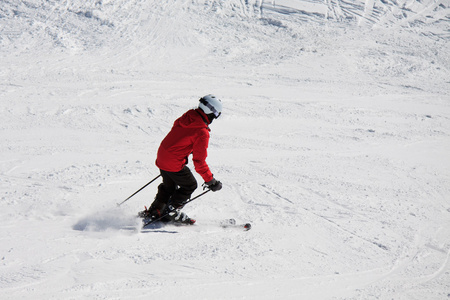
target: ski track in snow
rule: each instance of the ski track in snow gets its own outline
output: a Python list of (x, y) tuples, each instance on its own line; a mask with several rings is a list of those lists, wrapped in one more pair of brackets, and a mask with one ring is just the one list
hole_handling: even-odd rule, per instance
[[(450, 294), (450, 157), (450, 111), (449, 4), (447, 0), (365, 0), (284, 0), (180, 1), (108, 0), (20, 1), (4, 0), (0, 5), (0, 213), (1, 217), (0, 276), (0, 299), (147, 299), (447, 299)], [(141, 231), (135, 214), (150, 204), (156, 192), (157, 182), (117, 208), (117, 204), (158, 174), (154, 162), (157, 148), (176, 117), (195, 106), (197, 98), (210, 92), (223, 99), (224, 115), (212, 124), (208, 162), (214, 175), (225, 184), (222, 191), (206, 195), (185, 207), (186, 214), (197, 219), (197, 225), (186, 227), (167, 226)], [(216, 223), (228, 217), (253, 224), (250, 231), (219, 228)]]

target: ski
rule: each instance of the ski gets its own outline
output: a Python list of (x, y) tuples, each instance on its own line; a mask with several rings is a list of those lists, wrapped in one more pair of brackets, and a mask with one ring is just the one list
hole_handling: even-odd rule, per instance
[(192, 226), (196, 227), (204, 225), (207, 226), (217, 226), (224, 229), (240, 229), (246, 231), (250, 230), (252, 227), (251, 223), (237, 223), (235, 219), (231, 218), (230, 219), (226, 219), (216, 223), (202, 224), (198, 224), (193, 218), (191, 223), (164, 222), (160, 221), (149, 222), (149, 221), (143, 218), (143, 225), (141, 230), (145, 230), (160, 229), (163, 227), (170, 226), (181, 227), (179, 226), (188, 227)]
[[(171, 221), (167, 222), (163, 221), (164, 218), (174, 211), (170, 211), (159, 218), (155, 219), (148, 218), (146, 214), (148, 209), (146, 207), (145, 210), (138, 213), (137, 217), (142, 218), (142, 229), (160, 228), (165, 225), (172, 225), (179, 226), (194, 225), (197, 221), (188, 217), (182, 212), (180, 213), (181, 219), (180, 217), (181, 222)], [(220, 221), (218, 225), (223, 228), (238, 228), (242, 229), (246, 231), (250, 230), (252, 227), (251, 223), (237, 223), (234, 218), (231, 218)]]
[(219, 223), (222, 228), (240, 228), (245, 230), (246, 231), (250, 230), (252, 227), (250, 223), (237, 223), (235, 219), (227, 219)]

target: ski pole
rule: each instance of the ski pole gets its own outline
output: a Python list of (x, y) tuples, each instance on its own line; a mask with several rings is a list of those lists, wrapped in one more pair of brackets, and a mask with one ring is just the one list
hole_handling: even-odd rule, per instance
[(123, 204), (123, 203), (127, 201), (142, 190), (153, 182), (161, 176), (162, 175), (159, 175), (157, 176), (153, 179), (138, 190), (134, 193), (131, 195), (126, 199), (120, 203), (117, 204), (117, 206), (119, 206)]
[(188, 200), (185, 204), (189, 203), (202, 196), (212, 190), (209, 189), (205, 191), (191, 199)]
[[(162, 219), (168, 215), (176, 209), (172, 209), (174, 210), (170, 210), (166, 213), (160, 217), (156, 219), (151, 220), (143, 225), (143, 228), (153, 223)], [(189, 199), (184, 205), (191, 202), (207, 193), (212, 190), (209, 189), (198, 195), (193, 198)]]

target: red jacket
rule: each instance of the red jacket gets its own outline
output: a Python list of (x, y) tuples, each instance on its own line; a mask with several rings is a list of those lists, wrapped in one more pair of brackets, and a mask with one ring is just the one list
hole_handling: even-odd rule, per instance
[(196, 172), (201, 175), (205, 182), (212, 180), (213, 176), (206, 162), (208, 145), (210, 134), (209, 135), (208, 119), (201, 109), (193, 109), (188, 111), (174, 122), (172, 129), (163, 140), (158, 150), (156, 162), (157, 167), (165, 171), (172, 172), (178, 172), (187, 164), (189, 155), (191, 154)]

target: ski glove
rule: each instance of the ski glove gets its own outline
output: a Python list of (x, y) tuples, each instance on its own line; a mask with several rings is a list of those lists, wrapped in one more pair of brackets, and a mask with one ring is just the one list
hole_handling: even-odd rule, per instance
[(205, 182), (206, 187), (210, 189), (210, 190), (214, 192), (220, 190), (222, 187), (222, 183), (213, 178), (211, 181), (207, 182)]

